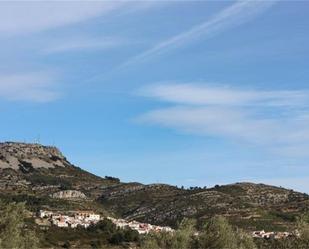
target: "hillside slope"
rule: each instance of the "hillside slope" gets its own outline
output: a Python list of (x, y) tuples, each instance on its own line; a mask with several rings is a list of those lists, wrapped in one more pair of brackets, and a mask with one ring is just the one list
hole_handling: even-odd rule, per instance
[(223, 215), (229, 218), (231, 222), (239, 226), (252, 230), (259, 229), (272, 228), (278, 230), (283, 230), (292, 225), (297, 215), (308, 211), (309, 203), (309, 199), (308, 195), (285, 189), (262, 184), (244, 183), (233, 184), (206, 189), (185, 190), (166, 185), (148, 185), (120, 186), (107, 188), (100, 199), (101, 203), (121, 216), (131, 219), (136, 219), (152, 223), (174, 225), (184, 217), (192, 217), (202, 221), (214, 215)]
[(309, 203), (308, 195), (285, 189), (261, 184), (239, 183), (206, 189), (197, 188), (191, 190), (183, 189), (164, 184), (156, 184), (146, 185), (138, 183), (123, 183), (114, 177), (101, 178), (72, 165), (57, 148), (35, 144), (16, 143), (9, 142), (0, 144), (0, 198), (10, 201), (27, 201), (29, 209), (36, 210), (42, 208), (65, 209), (94, 209), (102, 213), (106, 212), (129, 219), (134, 219), (150, 223), (164, 225), (175, 225), (186, 216), (202, 221), (214, 215), (224, 215), (233, 223), (249, 230), (264, 229), (284, 230), (294, 225), (295, 217), (308, 211)]

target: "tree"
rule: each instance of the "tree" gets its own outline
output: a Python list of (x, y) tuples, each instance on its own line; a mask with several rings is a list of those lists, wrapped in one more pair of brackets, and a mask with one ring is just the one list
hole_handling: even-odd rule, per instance
[(304, 215), (297, 219), (297, 228), (299, 235), (299, 241), (301, 245), (300, 247), (303, 248), (309, 248), (309, 225), (308, 223), (309, 217)]
[(147, 235), (144, 239), (141, 244), (141, 247), (144, 249), (161, 249), (158, 244), (158, 238), (157, 234), (151, 233)]
[(213, 218), (208, 222), (204, 225), (204, 228), (200, 235), (198, 239), (199, 243), (199, 248), (215, 249), (220, 248), (238, 249), (237, 246), (237, 241), (236, 237), (232, 228), (224, 217), (219, 216)]
[(198, 238), (198, 248), (209, 249), (227, 248), (232, 249), (256, 249), (256, 246), (252, 238), (241, 230), (234, 230), (233, 228), (223, 216), (217, 216), (212, 218), (209, 222), (204, 225), (204, 229), (200, 234)]
[(190, 219), (184, 218), (180, 224), (179, 224), (178, 228), (174, 234), (173, 235), (173, 239), (171, 244), (172, 248), (183, 249), (187, 249), (191, 247), (193, 241), (193, 237), (195, 232), (195, 227), (196, 223), (194, 220)]
[(29, 249), (29, 248), (33, 249), (38, 248), (38, 240), (34, 232), (26, 228), (24, 221), (26, 217), (26, 209), (24, 203), (7, 203), (9, 204), (0, 203), (0, 248), (21, 249)]
[(142, 248), (145, 249), (190, 249), (193, 241), (193, 237), (195, 230), (195, 221), (186, 218), (182, 220), (182, 221), (179, 225), (177, 230), (173, 232), (159, 232), (161, 233), (152, 232), (145, 236), (144, 240), (142, 242)]
[(253, 238), (249, 235), (241, 230), (242, 229), (237, 229), (235, 235), (236, 233), (237, 247), (239, 249), (257, 249), (257, 247), (255, 243), (254, 242)]

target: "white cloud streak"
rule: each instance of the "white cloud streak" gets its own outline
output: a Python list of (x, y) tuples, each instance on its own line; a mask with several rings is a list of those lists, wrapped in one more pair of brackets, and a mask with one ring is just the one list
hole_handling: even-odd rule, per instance
[(53, 90), (55, 82), (51, 80), (55, 77), (49, 73), (43, 72), (33, 72), (31, 73), (3, 75), (0, 75), (0, 98), (5, 99), (11, 101), (20, 101), (43, 102), (49, 102), (57, 99), (60, 95), (57, 91)]
[(249, 90), (233, 89), (225, 87), (189, 84), (166, 84), (144, 88), (139, 93), (145, 96), (152, 97), (160, 101), (172, 103), (176, 106), (162, 108), (148, 112), (137, 119), (142, 122), (156, 124), (186, 132), (199, 135), (225, 138), (235, 141), (248, 143), (264, 147), (274, 153), (286, 156), (297, 157), (308, 157), (309, 143), (309, 93), (307, 90), (303, 91), (271, 91)]
[(14, 1), (0, 1), (0, 32), (1, 36), (10, 35), (26, 34), (63, 26), (77, 23), (101, 15), (108, 13), (126, 5), (127, 3), (123, 1), (47, 1), (19, 1), (18, 3)]
[(220, 12), (208, 20), (201, 24), (197, 25), (193, 27), (189, 30), (179, 34), (166, 40), (161, 42), (150, 49), (130, 59), (120, 67), (125, 67), (131, 64), (137, 63), (148, 59), (154, 56), (160, 55), (169, 51), (186, 45), (197, 40), (205, 39), (210, 38), (226, 30), (231, 28), (242, 24), (249, 21), (265, 11), (271, 7), (276, 1), (239, 1), (224, 9)]
[[(117, 15), (139, 11), (158, 5), (157, 3), (152, 1), (138, 2), (134, 2), (125, 0), (115, 1), (52, 1), (26, 1), (0, 1), (0, 39), (4, 41), (8, 41), (16, 36), (26, 36), (38, 32), (46, 31), (52, 29), (58, 29), (65, 26), (87, 21), (92, 18), (101, 17), (116, 13)], [(59, 93), (53, 90), (54, 85), (53, 76), (48, 73), (34, 72), (18, 73), (11, 75), (1, 75), (0, 71), (0, 99), (4, 99), (14, 101), (21, 100), (25, 101), (46, 102), (54, 100), (59, 97)], [(39, 40), (35, 40), (33, 47), (42, 54), (50, 54), (77, 51), (102, 50), (122, 46), (129, 43), (127, 40), (113, 37), (89, 37), (83, 30), (74, 33), (77, 37), (70, 37), (66, 36), (57, 38), (43, 39), (43, 45)], [(19, 40), (20, 44), (26, 44), (28, 37), (22, 37), (26, 39)], [(8, 50), (4, 45), (1, 50)]]
[(232, 106), (247, 105), (260, 105), (283, 106), (292, 106), (309, 104), (309, 91), (262, 91), (250, 90), (236, 89), (225, 86), (207, 85), (189, 84), (191, 83), (183, 84), (174, 84), (168, 83), (166, 84), (162, 83), (146, 87), (140, 90), (139, 93), (141, 95), (158, 98), (160, 100), (174, 103), (196, 105), (228, 105)]
[(94, 51), (110, 49), (130, 44), (130, 42), (124, 39), (116, 38), (112, 37), (100, 38), (86, 38), (76, 37), (74, 38), (69, 38), (71, 39), (65, 38), (64, 39), (57, 41), (49, 41), (49, 44), (47, 44), (45, 49), (43, 49), (43, 53), (48, 54), (60, 53), (64, 52), (83, 51), (91, 51), (96, 50)]

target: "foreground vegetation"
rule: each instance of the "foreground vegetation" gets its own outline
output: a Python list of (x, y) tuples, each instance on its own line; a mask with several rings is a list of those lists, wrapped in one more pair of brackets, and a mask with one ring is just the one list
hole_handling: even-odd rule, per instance
[(82, 228), (72, 229), (62, 229), (53, 226), (46, 230), (41, 230), (33, 223), (24, 203), (4, 203), (0, 202), (0, 248), (11, 249), (64, 248), (127, 248), (156, 249), (259, 249), (309, 249), (309, 227), (308, 218), (304, 216), (298, 219), (297, 224), (297, 229), (300, 235), (284, 239), (272, 239), (268, 240), (262, 239), (254, 239), (244, 231), (230, 225), (224, 217), (216, 216), (212, 218), (197, 230), (195, 220), (185, 219), (179, 224), (177, 231), (171, 233), (166, 232), (156, 233), (151, 233), (147, 235), (140, 235), (135, 231), (128, 228), (124, 229), (117, 228), (110, 220), (103, 220), (87, 229)]
[(257, 248), (254, 243), (251, 237), (242, 231), (240, 230), (234, 231), (225, 218), (219, 216), (219, 217), (212, 218), (209, 222), (205, 224), (203, 229), (198, 235), (195, 229), (195, 224), (192, 220), (184, 219), (181, 223), (178, 229), (175, 233), (156, 233), (150, 234), (146, 236), (140, 246), (145, 249), (150, 249), (169, 248), (173, 249), (177, 248), (181, 249), (198, 248), (202, 248), (209, 249), (214, 248), (245, 249), (253, 249)]
[(231, 226), (225, 218), (219, 216), (211, 219), (206, 223), (198, 234), (196, 233), (194, 221), (185, 219), (181, 224), (175, 233), (155, 233), (147, 235), (141, 243), (141, 248), (148, 249), (203, 249), (281, 249), (309, 249), (309, 225), (308, 220), (305, 216), (298, 219), (297, 225), (297, 229), (300, 233), (300, 237), (291, 237), (283, 239), (254, 239), (248, 234), (241, 230)]
[(5, 204), (0, 202), (0, 248), (15, 249), (34, 249), (39, 248), (39, 241), (33, 229), (24, 221), (27, 217), (27, 211), (25, 207), (24, 203), (17, 203), (19, 204), (11, 203)]

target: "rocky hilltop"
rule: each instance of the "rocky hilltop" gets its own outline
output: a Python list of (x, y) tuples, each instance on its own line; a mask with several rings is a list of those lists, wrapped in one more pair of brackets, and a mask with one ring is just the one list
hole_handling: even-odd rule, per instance
[(9, 142), (0, 143), (0, 168), (9, 168), (17, 170), (21, 168), (27, 168), (31, 167), (36, 168), (53, 168), (56, 166), (64, 167), (69, 164), (66, 159), (62, 154), (56, 147), (48, 146), (44, 146), (37, 144), (32, 144)]
[(83, 170), (71, 164), (56, 147), (50, 146), (45, 146), (38, 144), (33, 144), (10, 142), (0, 143), (0, 189), (3, 193), (8, 192), (11, 194), (16, 192), (34, 196), (46, 196), (61, 191), (66, 190), (79, 191), (83, 194), (95, 198), (101, 195), (99, 189), (117, 183), (115, 179), (110, 179), (101, 178)]
[(262, 184), (244, 183), (239, 183), (209, 188), (197, 188), (186, 189), (164, 184), (154, 184), (146, 185), (139, 183), (123, 183), (114, 177), (98, 177), (70, 163), (57, 148), (33, 144), (7, 142), (0, 144), (0, 199), (8, 201), (25, 201), (31, 210), (47, 209), (68, 210), (94, 209), (102, 213), (106, 212), (122, 218), (133, 219), (153, 224), (174, 226), (185, 217), (195, 218), (199, 221), (203, 221), (214, 215), (222, 215), (226, 217), (234, 224), (250, 230), (261, 230), (265, 228), (276, 230), (284, 230), (294, 224), (296, 217), (309, 211), (309, 199), (308, 195), (282, 188)]

